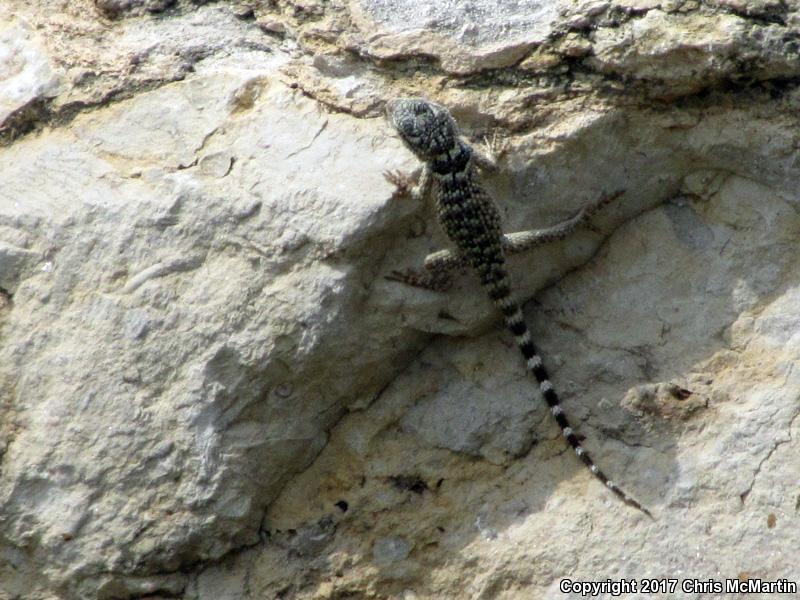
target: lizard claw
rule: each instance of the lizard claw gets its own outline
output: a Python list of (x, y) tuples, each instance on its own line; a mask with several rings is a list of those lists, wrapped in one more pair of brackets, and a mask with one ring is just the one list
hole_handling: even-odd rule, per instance
[(450, 287), (451, 281), (450, 276), (434, 273), (422, 273), (411, 269), (404, 271), (392, 270), (390, 274), (385, 276), (385, 280), (396, 281), (408, 285), (437, 292), (444, 292)]
[(591, 223), (586, 224), (586, 229), (596, 234), (600, 235), (603, 233), (602, 232), (598, 226)]
[[(587, 222), (594, 215), (624, 194), (624, 190), (618, 190), (610, 194), (603, 194), (597, 202), (586, 206), (581, 209), (578, 214), (578, 219), (583, 222)], [(586, 228), (595, 233), (602, 233), (598, 227), (590, 223), (586, 223)]]
[(385, 275), (385, 279), (402, 283), (414, 286), (419, 286), (419, 282), (424, 281), (426, 275), (413, 270), (409, 269), (405, 271), (392, 270), (389, 275)]
[(597, 212), (620, 197), (626, 192), (621, 189), (609, 194), (603, 194), (600, 199), (592, 206), (593, 212)]
[(414, 181), (412, 177), (406, 173), (396, 170), (387, 170), (383, 172), (384, 179), (395, 186), (394, 197), (410, 195), (414, 185)]
[(484, 136), (484, 144), (488, 153), (497, 161), (501, 159), (506, 154), (508, 150), (507, 144), (501, 141), (495, 129), (492, 134), (491, 138)]
[(498, 162), (507, 153), (507, 145), (498, 140), (497, 132), (495, 131), (490, 138), (484, 135), (483, 142), (484, 149), (480, 156), (475, 157), (478, 159), (478, 166), (485, 171), (491, 173), (497, 173), (500, 168)]

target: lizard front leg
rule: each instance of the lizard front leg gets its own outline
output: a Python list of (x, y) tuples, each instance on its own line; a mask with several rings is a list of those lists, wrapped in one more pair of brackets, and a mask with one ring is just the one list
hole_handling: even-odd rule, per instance
[(476, 167), (488, 174), (496, 174), (499, 170), (499, 159), (506, 153), (506, 146), (498, 142), (496, 133), (490, 138), (484, 138), (484, 142), (483, 147), (471, 146), (472, 150), (472, 158)]
[(418, 201), (424, 199), (431, 191), (433, 180), (429, 167), (426, 163), (423, 168), (419, 179), (415, 184), (414, 179), (411, 175), (397, 170), (391, 171), (388, 170), (383, 172), (384, 178), (396, 187), (392, 197), (405, 196), (409, 196), (413, 199)]
[[(427, 256), (425, 263), (425, 271), (421, 272), (409, 269), (405, 271), (392, 271), (386, 279), (434, 291), (446, 291), (452, 283), (452, 270), (459, 261), (454, 253), (444, 250)], [(433, 180), (429, 165), (424, 164), (419, 181), (415, 184), (412, 177), (405, 173), (397, 171), (384, 171), (384, 177), (396, 186), (395, 196), (407, 195), (417, 200), (421, 200), (431, 192)], [(443, 259), (429, 259), (443, 253)]]

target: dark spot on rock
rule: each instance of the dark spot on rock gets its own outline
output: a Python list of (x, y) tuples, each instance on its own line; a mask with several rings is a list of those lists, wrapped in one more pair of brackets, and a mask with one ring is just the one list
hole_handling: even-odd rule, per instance
[(770, 513), (767, 518), (767, 525), (770, 530), (776, 526), (777, 519), (775, 514), (774, 513)]
[(420, 495), (429, 489), (429, 488), (426, 482), (418, 476), (414, 475), (399, 475), (397, 476), (392, 476), (388, 478), (389, 482), (397, 489), (410, 491)]
[(677, 399), (684, 400), (692, 396), (693, 392), (689, 390), (676, 385), (672, 385), (669, 390), (672, 395)]

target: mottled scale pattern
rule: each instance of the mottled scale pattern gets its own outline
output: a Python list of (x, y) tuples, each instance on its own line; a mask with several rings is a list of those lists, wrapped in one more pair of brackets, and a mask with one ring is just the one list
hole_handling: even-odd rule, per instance
[(406, 145), (424, 164), (423, 180), (428, 182), (435, 198), (437, 215), (443, 230), (456, 247), (457, 253), (476, 273), (491, 299), (503, 314), (507, 326), (514, 336), (524, 358), (527, 368), (537, 380), (541, 394), (567, 442), (592, 474), (624, 502), (650, 516), (650, 512), (623, 491), (601, 471), (581, 444), (577, 435), (567, 419), (543, 362), (534, 345), (519, 305), (511, 293), (511, 284), (506, 269), (500, 215), (493, 201), (480, 183), (475, 163), (474, 149), (461, 138), (456, 124), (446, 107), (418, 98), (393, 100), (387, 107), (387, 116)]

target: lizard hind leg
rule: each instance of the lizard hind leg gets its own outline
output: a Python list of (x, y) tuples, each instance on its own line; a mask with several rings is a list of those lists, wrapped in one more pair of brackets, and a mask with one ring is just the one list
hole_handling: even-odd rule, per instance
[(400, 282), (411, 286), (438, 292), (445, 292), (452, 286), (452, 274), (448, 271), (426, 271), (422, 272), (410, 269), (403, 271), (399, 271), (395, 270), (385, 277), (387, 280)]
[(404, 272), (393, 271), (387, 279), (438, 292), (445, 292), (451, 287), (455, 270), (466, 266), (466, 262), (460, 254), (448, 249), (444, 249), (427, 255), (424, 263), (425, 271), (421, 272), (410, 270)]

